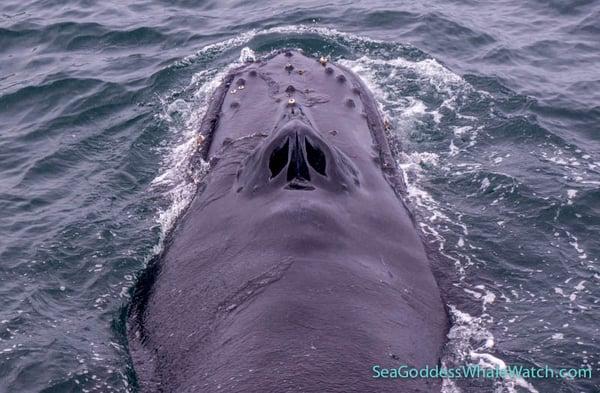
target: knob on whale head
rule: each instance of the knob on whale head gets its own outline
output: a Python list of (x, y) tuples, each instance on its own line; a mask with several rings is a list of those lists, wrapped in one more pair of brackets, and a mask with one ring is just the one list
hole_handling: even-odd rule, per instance
[(323, 190), (333, 192), (349, 192), (360, 186), (360, 175), (358, 170), (348, 157), (334, 146), (330, 145), (315, 129), (306, 122), (298, 119), (292, 119), (279, 128), (263, 141), (243, 163), (237, 178), (239, 192), (252, 193), (266, 192), (274, 190), (305, 191)]

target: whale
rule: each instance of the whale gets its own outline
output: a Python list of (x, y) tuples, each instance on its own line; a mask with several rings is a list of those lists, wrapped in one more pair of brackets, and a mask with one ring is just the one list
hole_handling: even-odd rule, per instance
[(441, 378), (406, 377), (408, 371), (440, 367), (449, 326), (448, 314), (428, 256), (428, 251), (406, 196), (406, 186), (396, 160), (395, 148), (388, 140), (389, 126), (368, 86), (349, 69), (326, 58), (306, 55), (301, 50), (282, 50), (240, 65), (228, 72), (212, 95), (198, 133), (197, 148), (190, 165), (196, 167), (207, 161), (209, 168), (197, 181), (197, 192), (164, 242), (163, 251), (150, 261), (133, 288), (127, 314), (126, 337), (139, 392), (435, 392), (442, 388)]

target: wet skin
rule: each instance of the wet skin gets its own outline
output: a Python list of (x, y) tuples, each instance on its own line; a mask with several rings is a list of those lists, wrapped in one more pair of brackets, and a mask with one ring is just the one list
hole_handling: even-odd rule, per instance
[(441, 380), (383, 380), (373, 378), (372, 365), (386, 367), (438, 365), (448, 326), (448, 319), (421, 240), (411, 215), (401, 199), (403, 185), (385, 138), (382, 120), (370, 92), (349, 70), (294, 52), (285, 52), (232, 71), (215, 94), (200, 131), (205, 138), (199, 153), (212, 164), (189, 208), (170, 235), (164, 252), (153, 260), (136, 287), (129, 314), (128, 333), (131, 355), (142, 391), (193, 392), (365, 392), (440, 391)]

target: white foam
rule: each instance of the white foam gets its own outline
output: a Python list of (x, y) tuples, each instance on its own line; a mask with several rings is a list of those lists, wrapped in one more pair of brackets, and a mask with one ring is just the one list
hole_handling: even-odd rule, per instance
[(414, 117), (416, 116), (425, 114), (427, 109), (424, 103), (421, 101), (413, 97), (409, 97), (409, 102), (410, 102), (409, 106), (405, 108), (402, 112), (402, 116), (407, 117)]
[(454, 139), (452, 139), (450, 143), (449, 150), (449, 156), (454, 156), (458, 155), (460, 150), (454, 143)]
[(490, 181), (489, 178), (485, 177), (482, 181), (481, 184), (480, 189), (482, 192), (486, 190), (490, 185)]
[[(454, 305), (449, 305), (450, 313), (453, 323), (448, 335), (449, 342), (447, 344), (455, 355), (459, 355), (458, 363), (475, 363), (484, 368), (497, 368), (506, 369), (506, 363), (501, 359), (489, 352), (494, 348), (494, 336), (484, 327), (489, 323), (481, 317), (474, 317), (467, 313), (459, 310)], [(515, 387), (520, 387), (532, 393), (538, 393), (537, 389), (531, 384), (519, 377), (508, 377), (504, 379), (502, 387), (509, 392), (516, 392)], [(448, 384), (448, 391), (443, 384), (442, 392), (446, 393), (455, 392), (461, 390), (450, 390), (458, 388), (453, 384)]]
[(577, 294), (575, 293), (571, 293), (569, 296), (569, 300), (572, 302), (574, 302), (576, 300)]
[(493, 292), (489, 291), (486, 291), (485, 295), (482, 297), (484, 306), (488, 304), (491, 304), (495, 302), (496, 296)]
[(587, 259), (587, 255), (582, 247), (580, 247), (578, 240), (578, 238), (570, 233), (570, 232), (566, 231), (567, 234), (570, 239), (569, 243), (576, 251), (579, 255), (577, 256), (581, 259)]
[(567, 203), (568, 205), (572, 205), (573, 203), (573, 199), (577, 194), (577, 190), (572, 189), (568, 189), (567, 192), (567, 199), (568, 199)]
[(247, 45), (250, 41), (256, 37), (273, 34), (296, 34), (300, 35), (307, 34), (314, 34), (324, 38), (339, 39), (343, 39), (356, 44), (365, 43), (384, 43), (382, 41), (354, 34), (339, 31), (335, 29), (313, 25), (289, 25), (274, 27), (262, 30), (252, 29), (229, 39), (211, 44), (204, 47), (194, 54), (186, 57), (174, 63), (175, 66), (186, 66), (194, 62), (200, 58), (204, 58), (214, 53), (220, 53), (231, 48)]
[(562, 296), (566, 296), (564, 295), (564, 291), (561, 288), (555, 287), (554, 289), (555, 293), (556, 293)]
[[(190, 172), (190, 160), (198, 147), (198, 130), (207, 108), (210, 97), (225, 75), (232, 69), (240, 65), (240, 63), (233, 63), (219, 71), (212, 69), (201, 71), (192, 76), (189, 88), (194, 101), (188, 102), (179, 99), (169, 104), (162, 100), (164, 111), (158, 114), (158, 118), (166, 122), (172, 135), (171, 138), (174, 142), (168, 147), (162, 163), (162, 168), (151, 184), (155, 189), (159, 189), (169, 201), (168, 207), (158, 212), (157, 220), (161, 229), (161, 238), (154, 250), (155, 255), (162, 250), (164, 237), (172, 228), (176, 221), (189, 204), (196, 190), (196, 181), (208, 171), (208, 163), (200, 161), (200, 168), (194, 168), (195, 172)], [(242, 50), (240, 61), (247, 59), (251, 54), (249, 50)], [(174, 118), (175, 113), (184, 118), (183, 122), (177, 122)]]
[[(430, 115), (436, 124), (440, 123), (442, 116), (439, 111), (442, 107), (455, 110), (456, 91), (467, 89), (470, 87), (462, 78), (439, 63), (434, 59), (428, 59), (417, 61), (408, 60), (400, 57), (392, 59), (382, 59), (363, 56), (355, 60), (340, 59), (338, 62), (347, 67), (360, 76), (378, 98), (382, 107), (387, 109), (390, 116), (399, 120), (405, 125), (418, 121), (426, 115)], [(396, 89), (390, 87), (402, 76), (406, 77), (408, 72), (415, 74), (420, 83), (426, 85), (425, 89), (432, 88), (441, 93), (448, 96), (438, 108), (428, 108), (423, 101), (416, 97), (398, 96)]]
[(453, 129), (454, 134), (459, 137), (463, 135), (468, 132), (473, 130), (473, 127), (471, 126), (454, 126)]
[(428, 80), (438, 91), (451, 92), (453, 86), (462, 85), (466, 82), (459, 76), (442, 65), (436, 59), (426, 59), (419, 61), (413, 61), (398, 57), (390, 60), (378, 59), (372, 59), (365, 56), (357, 61), (362, 62), (366, 62), (375, 65), (385, 65), (403, 69), (408, 69), (414, 72), (419, 76)]
[(243, 47), (241, 51), (239, 59), (239, 62), (243, 63), (248, 62), (255, 62), (256, 60), (256, 55), (254, 51), (250, 48), (248, 47)]

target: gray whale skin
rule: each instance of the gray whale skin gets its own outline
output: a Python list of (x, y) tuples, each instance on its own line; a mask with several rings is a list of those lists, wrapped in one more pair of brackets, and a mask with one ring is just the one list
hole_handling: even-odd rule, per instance
[(213, 96), (201, 126), (197, 156), (210, 161), (210, 171), (199, 183), (197, 195), (166, 240), (165, 251), (154, 258), (136, 282), (128, 312), (127, 327), (128, 344), (140, 392), (389, 392), (440, 391), (441, 379), (376, 379), (372, 368), (439, 366), (448, 328), (448, 317), (422, 242), (411, 214), (401, 198), (405, 188), (385, 137), (384, 123), (371, 93), (351, 70), (295, 51), (282, 51), (261, 60), (248, 63), (230, 72)]

